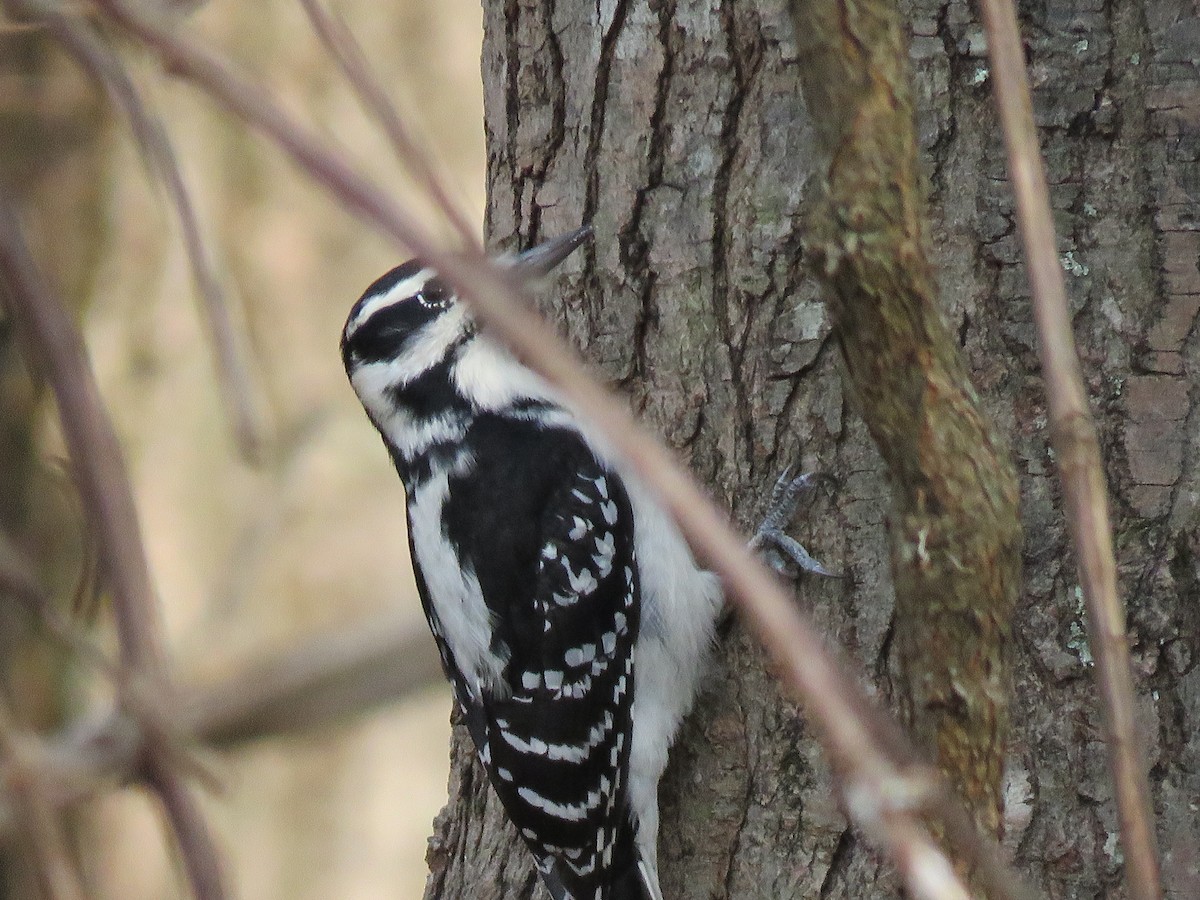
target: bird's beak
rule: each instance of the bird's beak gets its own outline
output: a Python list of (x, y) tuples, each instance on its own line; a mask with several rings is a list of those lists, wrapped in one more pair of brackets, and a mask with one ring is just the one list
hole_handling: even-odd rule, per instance
[(514, 269), (520, 277), (535, 278), (548, 274), (594, 234), (591, 225), (585, 225), (567, 234), (547, 241), (517, 255), (514, 264)]

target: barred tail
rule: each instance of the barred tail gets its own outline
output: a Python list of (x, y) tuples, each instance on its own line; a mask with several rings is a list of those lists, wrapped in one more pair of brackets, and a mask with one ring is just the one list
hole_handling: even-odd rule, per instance
[(657, 884), (657, 873), (640, 859), (635, 843), (635, 831), (632, 824), (626, 823), (621, 828), (612, 849), (612, 855), (608, 866), (600, 871), (593, 870), (583, 876), (573, 874), (571, 864), (549, 857), (543, 858), (538, 868), (553, 900), (663, 900)]

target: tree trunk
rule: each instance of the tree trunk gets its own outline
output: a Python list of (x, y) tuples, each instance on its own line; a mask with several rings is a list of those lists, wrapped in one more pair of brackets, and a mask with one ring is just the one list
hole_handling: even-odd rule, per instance
[[(815, 495), (794, 531), (816, 555), (848, 577), (799, 582), (798, 600), (888, 700), (896, 676), (882, 468), (861, 418), (843, 397), (838, 355), (815, 281), (806, 277), (800, 248), (815, 169), (810, 115), (800, 96), (791, 28), (782, 5), (758, 2), (550, 3), (487, 0), (484, 68), (489, 166), (489, 231), (497, 243), (528, 243), (591, 221), (598, 238), (561, 276), (544, 307), (744, 525), (752, 520), (775, 474), (790, 461), (837, 477), (836, 490)], [(1195, 212), (1200, 186), (1200, 78), (1192, 61), (1199, 20), (1175, 0), (1156, 0), (1149, 6), (1029, 7), (1023, 22), (1077, 335), (1103, 438), (1106, 461), (1168, 892), (1200, 894), (1200, 828), (1193, 808), (1200, 791), (1200, 421), (1190, 388), (1200, 367), (1200, 227)], [(958, 337), (986, 412), (1010, 435), (1019, 463), (1025, 532), (1024, 584), (1015, 629), (1016, 692), (1006, 786), (1006, 842), (1033, 883), (1053, 897), (1121, 896), (1119, 843), (1077, 583), (1048, 442), (1033, 327), (998, 129), (992, 116), (983, 35), (966, 3), (911, 5), (919, 136), (931, 185), (931, 231), (948, 323)], [(834, 801), (829, 772), (798, 708), (780, 693), (753, 640), (735, 626), (725, 639), (708, 691), (685, 727), (662, 789), (661, 868), (667, 898), (870, 897), (894, 893), (893, 876), (846, 826)], [(461, 729), (456, 729), (450, 805), (436, 823), (427, 896), (443, 900), (540, 897), (528, 856), (511, 832)]]

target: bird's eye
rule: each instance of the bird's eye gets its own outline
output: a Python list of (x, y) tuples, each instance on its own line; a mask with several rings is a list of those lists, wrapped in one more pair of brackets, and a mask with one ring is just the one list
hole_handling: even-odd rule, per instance
[(430, 309), (447, 309), (452, 303), (455, 297), (449, 286), (437, 279), (427, 282), (418, 295), (417, 299), (423, 307)]

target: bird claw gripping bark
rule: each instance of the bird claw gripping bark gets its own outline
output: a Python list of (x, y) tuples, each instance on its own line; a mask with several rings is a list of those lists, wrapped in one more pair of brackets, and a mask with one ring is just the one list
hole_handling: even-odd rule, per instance
[(803, 545), (787, 534), (784, 530), (796, 512), (800, 496), (820, 479), (829, 477), (811, 473), (794, 475), (795, 466), (788, 466), (781, 474), (772, 489), (766, 512), (749, 543), (750, 548), (758, 551), (766, 564), (781, 576), (793, 579), (802, 571), (832, 577), (841, 577), (809, 554)]

